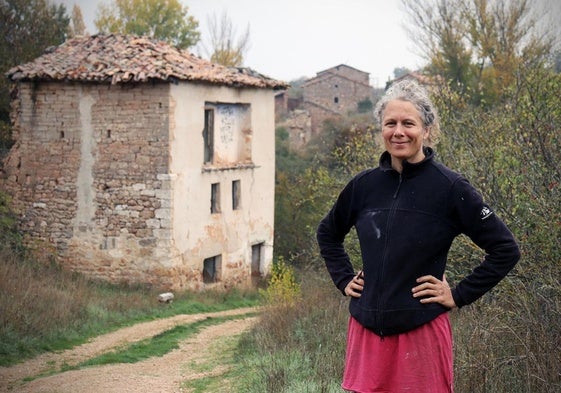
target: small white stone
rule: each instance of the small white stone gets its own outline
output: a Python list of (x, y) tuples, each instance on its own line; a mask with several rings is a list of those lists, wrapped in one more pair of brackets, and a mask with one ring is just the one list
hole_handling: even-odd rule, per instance
[(169, 292), (167, 292), (158, 295), (158, 301), (161, 303), (169, 303), (173, 301), (174, 297), (173, 293)]

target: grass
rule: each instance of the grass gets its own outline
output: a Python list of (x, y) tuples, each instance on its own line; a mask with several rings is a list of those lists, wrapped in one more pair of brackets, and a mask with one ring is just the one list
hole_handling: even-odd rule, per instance
[(0, 249), (0, 366), (8, 366), (45, 352), (67, 349), (84, 342), (91, 337), (139, 322), (181, 314), (190, 314), (223, 310), (258, 305), (259, 299), (258, 291), (238, 291), (194, 293), (188, 292), (176, 294), (173, 304), (160, 304), (157, 300), (158, 290), (138, 286), (114, 285), (87, 280), (82, 276), (61, 270), (47, 260), (22, 260), (21, 255), (5, 249)]
[(262, 313), (259, 323), (248, 333), (241, 338), (236, 356), (239, 370), (247, 370), (241, 380), (237, 381), (236, 390), (249, 393), (266, 391), (272, 393), (279, 392), (340, 392), (340, 377), (342, 373), (346, 328), (348, 316), (345, 299), (333, 288), (331, 283), (317, 275), (308, 273), (299, 281), (307, 283), (300, 288), (302, 292), (298, 301), (272, 304)]
[[(62, 271), (47, 260), (22, 260), (20, 254), (0, 249), (0, 366), (7, 366), (44, 352), (70, 348), (100, 334), (139, 322), (176, 315), (225, 310), (259, 304), (261, 297), (257, 291), (243, 292), (238, 291), (177, 294), (173, 304), (161, 304), (157, 302), (158, 291), (149, 288), (111, 285), (87, 280), (82, 276)], [(274, 295), (283, 297), (285, 301), (270, 301), (252, 331), (230, 341), (222, 341), (205, 362), (189, 365), (195, 370), (213, 370), (198, 380), (185, 381), (183, 385), (197, 392), (225, 392), (225, 385), (233, 392), (318, 392), (322, 393), (339, 392), (344, 359), (345, 341), (348, 314), (347, 301), (333, 286), (326, 273), (299, 272), (296, 286), (292, 275), (269, 287)], [(504, 281), (488, 295), (474, 304), (451, 313), (455, 344), (455, 388), (457, 392), (494, 393), (561, 392), (561, 298), (559, 277), (553, 275), (548, 279), (543, 273), (540, 280), (515, 276)], [(165, 353), (175, 347), (179, 341), (207, 325), (224, 321), (219, 317), (172, 329), (151, 340), (143, 341), (79, 365), (80, 367), (111, 362), (130, 362)], [(63, 371), (75, 366), (65, 365)]]
[[(122, 363), (137, 363), (152, 357), (161, 357), (180, 347), (180, 342), (199, 333), (204, 328), (233, 320), (254, 316), (257, 314), (253, 313), (246, 313), (237, 315), (221, 317), (209, 317), (202, 320), (191, 323), (176, 326), (153, 337), (126, 345), (117, 349), (87, 360), (76, 365), (63, 364), (58, 370), (53, 367), (50, 371), (23, 379), (28, 382), (37, 378), (62, 372), (95, 366)], [(212, 368), (216, 367), (215, 357), (206, 366)], [(222, 362), (223, 353), (215, 352), (216, 357)]]
[[(531, 286), (514, 277), (502, 283), (489, 294), (474, 304), (452, 312), (451, 317), (454, 334), (455, 380), (455, 391), (475, 393), (525, 393), (529, 392), (552, 393), (561, 391), (561, 290), (554, 283)], [(300, 302), (284, 307), (270, 307), (265, 309), (258, 324), (240, 340), (237, 352), (240, 370), (254, 370), (243, 375), (236, 390), (248, 393), (266, 391), (272, 393), (341, 392), (340, 384), (342, 377), (348, 312), (347, 302), (328, 279), (322, 279), (319, 274), (301, 273), (303, 295)]]
[(189, 370), (198, 373), (204, 373), (205, 376), (195, 379), (184, 381), (181, 387), (193, 393), (238, 391), (232, 386), (234, 382), (244, 378), (248, 371), (239, 367), (235, 356), (238, 344), (239, 346), (240, 335), (222, 338), (214, 342), (208, 350), (206, 356), (202, 361), (193, 363), (189, 365)]

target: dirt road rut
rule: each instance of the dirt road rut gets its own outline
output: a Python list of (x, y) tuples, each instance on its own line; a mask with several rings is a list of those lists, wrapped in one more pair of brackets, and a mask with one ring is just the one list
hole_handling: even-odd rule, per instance
[[(202, 373), (192, 366), (208, 358), (208, 347), (216, 341), (238, 336), (252, 326), (258, 317), (246, 316), (258, 310), (254, 308), (243, 308), (228, 311), (190, 315), (181, 315), (142, 323), (94, 338), (89, 342), (69, 350), (57, 353), (48, 353), (14, 366), (0, 369), (0, 392), (37, 393), (108, 393), (179, 392), (186, 393), (190, 391), (183, 387), (186, 381), (221, 374), (228, 371), (221, 365)], [(84, 361), (128, 344), (155, 336), (178, 325), (193, 323), (211, 317), (223, 317), (237, 315), (242, 317), (205, 328), (195, 335), (182, 341), (179, 348), (161, 357), (152, 357), (140, 362), (129, 364), (113, 364), (60, 372), (62, 367), (77, 365)]]

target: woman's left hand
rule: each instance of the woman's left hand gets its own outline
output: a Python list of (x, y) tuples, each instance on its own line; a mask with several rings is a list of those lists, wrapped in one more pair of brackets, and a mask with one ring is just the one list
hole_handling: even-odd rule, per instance
[(420, 284), (412, 289), (413, 297), (423, 297), (420, 300), (421, 303), (438, 303), (448, 308), (452, 309), (456, 307), (456, 305), (452, 296), (451, 290), (444, 275), (442, 281), (430, 275), (420, 277), (416, 281)]

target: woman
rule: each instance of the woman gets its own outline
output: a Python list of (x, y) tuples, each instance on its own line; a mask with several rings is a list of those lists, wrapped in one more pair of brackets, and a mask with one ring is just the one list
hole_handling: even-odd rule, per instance
[[(382, 155), (377, 168), (365, 170), (354, 177), (341, 192), (335, 204), (318, 226), (317, 240), (328, 270), (337, 288), (351, 298), (343, 388), (355, 392), (403, 392), (436, 393), (453, 391), (452, 339), (448, 311), (471, 303), (495, 286), (516, 264), (520, 256), (518, 247), (512, 234), (465, 178), (436, 161), (431, 145), (439, 133), (437, 113), (425, 90), (412, 80), (405, 80), (392, 85), (375, 107), (386, 151)], [(482, 263), (451, 290), (444, 276), (448, 252), (455, 237), (463, 232), (487, 253)], [(345, 237), (354, 225), (357, 232), (361, 249), (363, 267), (359, 274), (355, 272), (343, 245)]]

